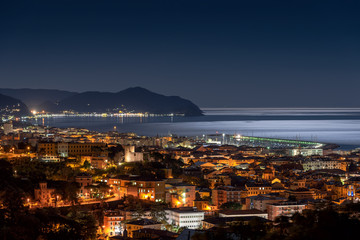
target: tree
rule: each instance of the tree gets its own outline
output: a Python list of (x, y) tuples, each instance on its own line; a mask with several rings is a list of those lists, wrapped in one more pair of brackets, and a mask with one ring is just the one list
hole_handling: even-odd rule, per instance
[(90, 169), (91, 165), (88, 160), (85, 160), (83, 164), (83, 168), (88, 169)]
[(240, 203), (234, 202), (227, 202), (223, 204), (220, 207), (221, 210), (241, 210), (242, 206)]
[(284, 216), (280, 216), (275, 219), (275, 223), (278, 227), (278, 228), (280, 231), (280, 235), (282, 236), (286, 235), (286, 231), (287, 231), (290, 225), (289, 218), (290, 217)]
[(290, 218), (284, 216), (280, 217), (275, 220), (276, 228), (272, 231), (268, 233), (265, 239), (306, 239), (312, 240), (323, 239), (333, 240), (338, 239), (351, 239), (351, 236), (358, 234), (360, 226), (360, 222), (358, 219), (352, 218), (346, 213), (339, 213), (330, 208), (322, 210), (306, 210), (301, 214), (299, 213), (295, 214)]
[(224, 186), (225, 184), (222, 178), (219, 179), (221, 180), (215, 183), (215, 188), (220, 186)]
[[(78, 203), (78, 192), (80, 188), (78, 183), (74, 182), (64, 182), (60, 187), (56, 188), (55, 192), (53, 193), (56, 195), (60, 195), (63, 200), (66, 201), (70, 202), (73, 206), (74, 205)], [(58, 197), (54, 198), (57, 199), (57, 198)]]
[(195, 195), (195, 199), (198, 200), (202, 200), (201, 196), (199, 192), (196, 192)]
[(165, 213), (166, 204), (158, 203), (157, 203), (151, 206), (150, 214), (153, 221), (154, 220), (160, 222), (164, 224), (167, 223), (166, 212)]
[(145, 216), (145, 211), (143, 207), (139, 201), (136, 206), (135, 211), (133, 215), (134, 219), (138, 219), (136, 220), (143, 218), (144, 214)]

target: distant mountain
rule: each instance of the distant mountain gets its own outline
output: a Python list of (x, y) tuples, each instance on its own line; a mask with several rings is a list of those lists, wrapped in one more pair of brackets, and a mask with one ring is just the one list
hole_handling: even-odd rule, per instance
[(14, 89), (0, 88), (0, 94), (3, 94), (18, 99), (22, 101), (27, 105), (29, 109), (35, 109), (39, 111), (42, 110), (40, 106), (44, 104), (46, 102), (49, 104), (54, 104), (64, 99), (72, 96), (79, 93), (59, 90), (39, 89)]
[(21, 101), (12, 97), (1, 94), (0, 95), (0, 116), (3, 115), (9, 115), (20, 116), (29, 115), (30, 113), (26, 105)]
[(54, 112), (69, 110), (80, 112), (117, 112), (121, 111), (130, 112), (145, 112), (157, 114), (168, 114), (172, 113), (177, 114), (184, 114), (188, 116), (198, 116), (203, 114), (200, 108), (190, 101), (176, 96), (166, 96), (155, 93), (140, 87), (134, 87), (116, 93), (104, 92), (86, 92), (74, 95), (60, 101), (56, 104), (49, 102), (42, 105), (42, 107), (45, 111)]

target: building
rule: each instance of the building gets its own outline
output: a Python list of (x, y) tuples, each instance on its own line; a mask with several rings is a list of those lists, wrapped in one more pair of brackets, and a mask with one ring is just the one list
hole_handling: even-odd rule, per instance
[(268, 194), (272, 192), (272, 186), (270, 184), (266, 184), (250, 183), (246, 183), (245, 187), (247, 191), (247, 196), (254, 196), (262, 194)]
[(265, 181), (270, 181), (274, 179), (275, 177), (275, 169), (273, 167), (269, 167), (265, 169), (262, 174), (262, 179), (267, 180)]
[(106, 169), (108, 162), (108, 157), (102, 156), (97, 157), (91, 156), (82, 156), (81, 158), (82, 162), (85, 161), (89, 162), (93, 168), (98, 169)]
[(38, 143), (37, 150), (37, 152), (40, 154), (38, 155), (52, 156), (56, 156), (58, 155), (57, 144), (58, 143), (50, 143), (44, 142), (46, 143)]
[(289, 149), (288, 151), (288, 155), (291, 156), (296, 156), (300, 155), (305, 156), (312, 156), (314, 155), (323, 156), (323, 149), (318, 148), (310, 149), (303, 148), (299, 149), (298, 148), (294, 149)]
[(245, 197), (243, 189), (230, 186), (222, 186), (224, 187), (219, 187), (212, 190), (212, 200), (214, 205), (218, 207), (216, 208), (220, 208), (221, 205), (228, 202), (234, 202), (241, 203), (242, 201), (242, 197)]
[(300, 213), (306, 208), (306, 204), (300, 204), (296, 202), (280, 202), (282, 203), (278, 203), (270, 204), (268, 206), (268, 212), (269, 220), (274, 221), (277, 217), (282, 216), (286, 216), (290, 217), (296, 213)]
[(247, 197), (246, 200), (246, 209), (256, 209), (262, 211), (267, 211), (268, 204), (277, 203), (282, 202), (287, 200), (288, 199), (276, 196), (273, 196), (269, 194), (267, 195), (262, 195)]
[(135, 150), (135, 146), (123, 146), (125, 153), (125, 162), (139, 162), (143, 161), (143, 153), (141, 152), (136, 152)]
[(44, 155), (46, 156), (43, 156), (39, 159), (44, 162), (49, 162), (53, 163), (60, 162), (60, 158), (56, 156), (50, 156)]
[(258, 217), (268, 219), (268, 213), (256, 209), (253, 209), (249, 210), (223, 210), (219, 212), (219, 217), (223, 218), (232, 217)]
[(183, 207), (185, 208), (173, 208), (168, 210), (164, 210), (166, 211), (166, 215), (167, 221), (169, 224), (174, 225), (180, 227), (185, 227), (191, 229), (197, 229), (201, 227), (202, 220), (204, 220), (204, 212), (200, 211), (195, 208), (187, 207)]
[(343, 162), (334, 160), (309, 160), (311, 161), (307, 161), (302, 164), (304, 171), (316, 170), (325, 169), (338, 169), (346, 171), (347, 164)]
[(284, 196), (287, 198), (291, 197), (297, 200), (314, 199), (316, 198), (316, 195), (314, 191), (310, 189), (304, 188), (300, 188), (295, 190), (289, 189), (288, 189), (284, 191)]
[(220, 174), (218, 175), (213, 176), (215, 177), (208, 178), (208, 180), (210, 184), (210, 188), (212, 189), (216, 187), (217, 186), (231, 186), (231, 180), (230, 176), (229, 176), (225, 174)]
[(194, 207), (195, 207), (200, 210), (205, 212), (205, 215), (210, 215), (214, 214), (214, 213), (217, 209), (217, 207), (216, 206), (209, 203), (209, 201), (205, 200), (194, 200)]
[(53, 142), (39, 142), (38, 145), (37, 150), (40, 155), (48, 155), (55, 156), (68, 157), (87, 156), (91, 155), (97, 152), (102, 148), (105, 147), (105, 143), (75, 143), (59, 142), (61, 143)]
[(193, 185), (185, 183), (174, 183), (167, 185), (167, 196), (166, 201), (170, 203), (172, 208), (187, 207), (193, 207), (194, 201), (196, 197), (195, 191), (196, 187)]
[(85, 198), (90, 198), (91, 196), (90, 192), (91, 190), (86, 186), (90, 186), (92, 183), (92, 176), (87, 174), (79, 174), (79, 175), (75, 177), (75, 182), (76, 182), (80, 185), (80, 189), (79, 196)]
[(39, 184), (39, 188), (35, 188), (34, 190), (35, 200), (40, 202), (41, 206), (53, 206), (55, 202), (56, 196), (54, 195), (55, 189), (53, 188), (48, 188), (48, 186), (46, 182), (42, 182), (40, 183)]
[(161, 230), (162, 226), (163, 225), (159, 222), (149, 219), (141, 219), (139, 220), (131, 221), (126, 223), (126, 229), (128, 233), (128, 237), (133, 238), (133, 232), (138, 230), (147, 228), (148, 229), (152, 229)]
[(114, 178), (108, 180), (108, 185), (113, 185), (109, 183), (116, 183), (116, 187), (120, 197), (131, 195), (140, 199), (147, 200), (155, 202), (165, 202), (165, 181), (156, 179), (139, 177), (121, 176)]
[(123, 219), (124, 221), (124, 216), (123, 216), (117, 211), (106, 211), (104, 214), (103, 222), (104, 220), (103, 230), (106, 235), (111, 236), (121, 235), (123, 233), (124, 227), (122, 223)]
[(69, 144), (64, 142), (64, 143), (62, 142), (60, 143), (58, 143), (57, 146), (57, 152), (59, 156), (64, 157), (68, 157), (69, 155)]

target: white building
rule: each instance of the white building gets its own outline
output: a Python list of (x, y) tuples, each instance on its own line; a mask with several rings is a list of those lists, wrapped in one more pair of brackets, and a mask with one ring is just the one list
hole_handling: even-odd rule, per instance
[(50, 162), (54, 163), (56, 162), (60, 162), (60, 158), (56, 156), (46, 155), (41, 157), (41, 161), (46, 162)]
[(174, 208), (167, 210), (166, 211), (167, 222), (170, 224), (180, 227), (185, 227), (189, 229), (197, 229), (201, 227), (202, 220), (204, 220), (204, 213), (203, 211), (199, 211), (195, 208), (189, 207), (186, 207), (182, 208)]
[(296, 156), (300, 155), (305, 156), (313, 156), (317, 155), (319, 156), (323, 156), (323, 149), (316, 149), (318, 148), (311, 149), (307, 149), (303, 148), (305, 149), (289, 149), (288, 152), (289, 156)]

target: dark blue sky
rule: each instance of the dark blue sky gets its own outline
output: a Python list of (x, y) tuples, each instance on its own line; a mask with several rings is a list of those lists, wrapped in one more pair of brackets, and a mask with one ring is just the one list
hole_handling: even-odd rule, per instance
[(268, 1), (218, 1), (202, 0), (130, 1), (109, 0), (85, 1), (73, 0), (29, 1), (3, 0), (0, 6), (0, 69), (1, 87), (18, 88), (45, 88), (81, 91), (95, 90), (100, 91), (117, 91), (134, 86), (141, 86), (166, 95), (180, 95), (204, 107), (360, 107), (360, 1), (303, 1)]

